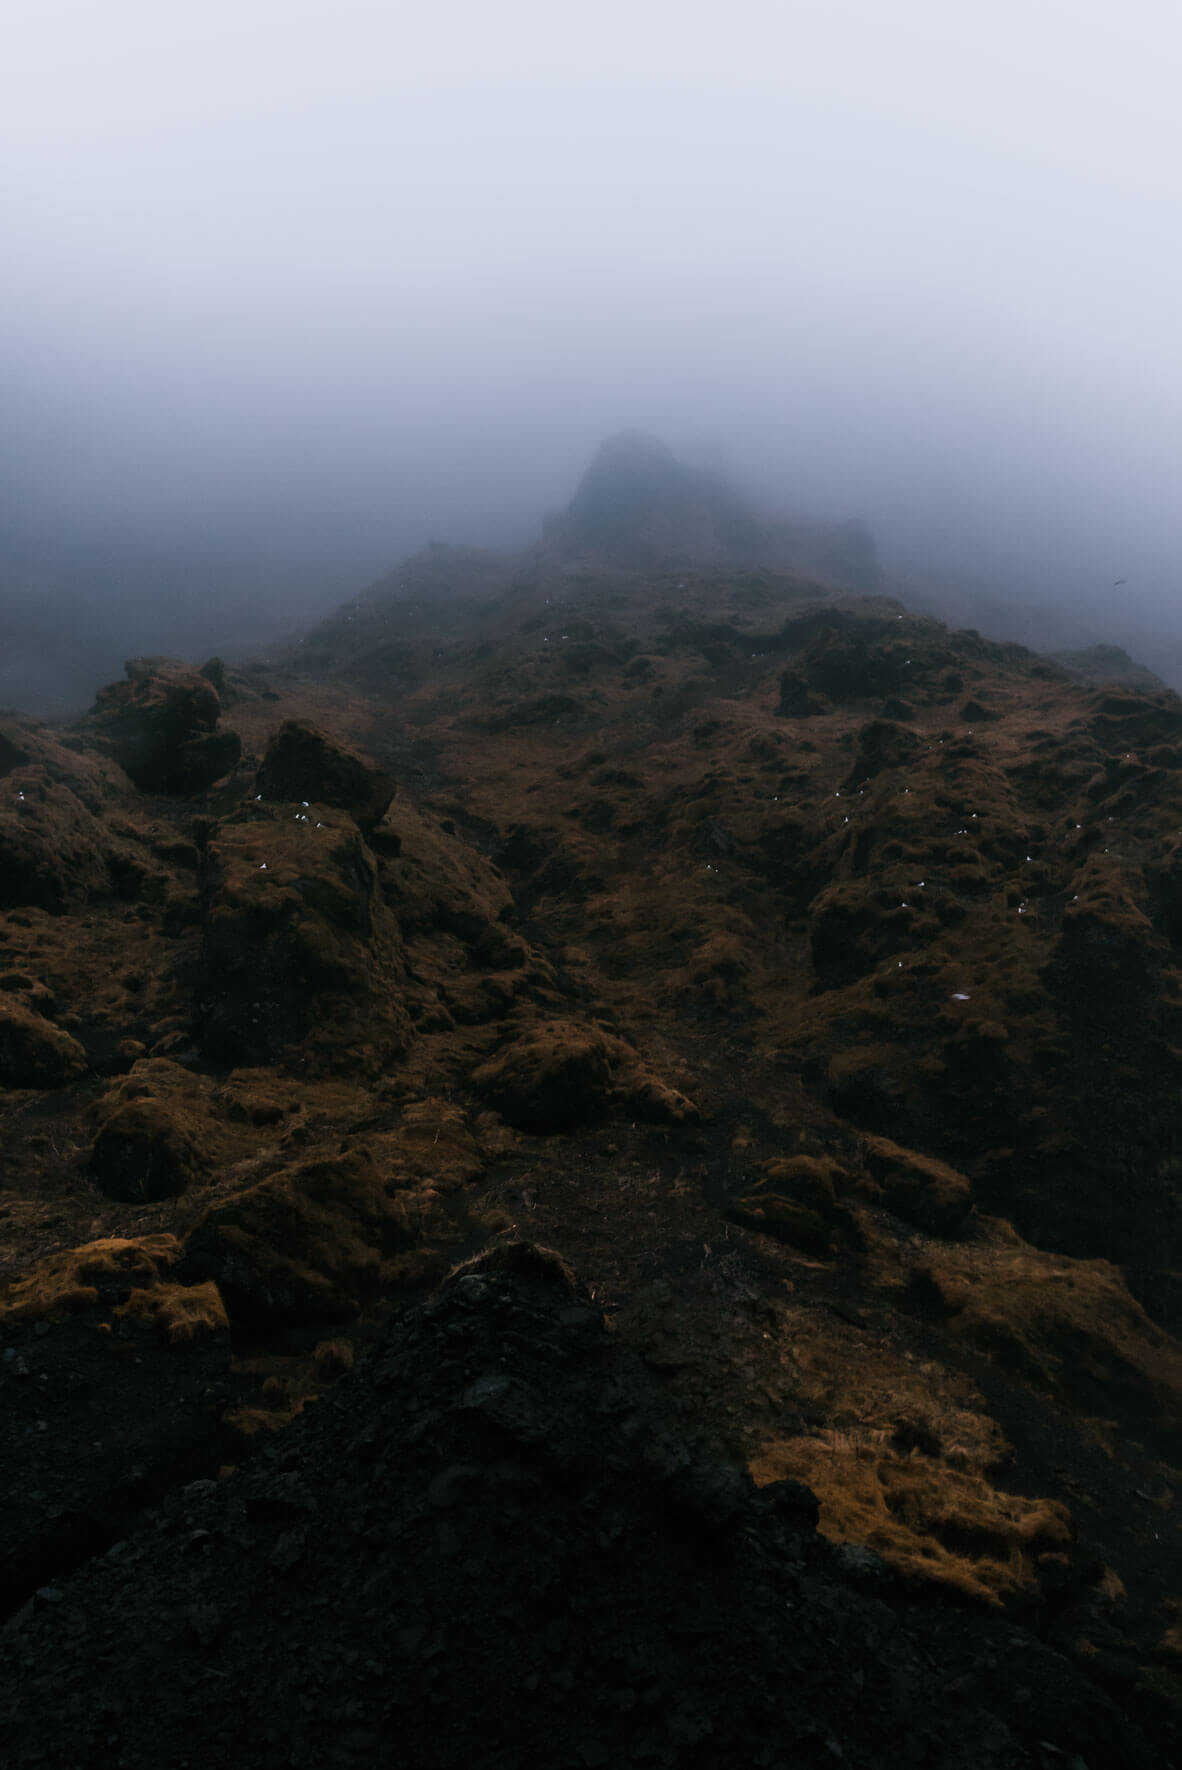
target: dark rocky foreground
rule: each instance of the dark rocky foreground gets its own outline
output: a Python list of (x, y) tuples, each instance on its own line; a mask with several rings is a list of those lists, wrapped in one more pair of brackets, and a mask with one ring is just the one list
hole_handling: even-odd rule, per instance
[(427, 1302), (396, 1317), (368, 1356), (238, 1475), (192, 1482), (97, 1559), (41, 1590), (10, 1619), (1, 1637), (0, 1724), (7, 1766), (340, 1766), (378, 1762), (426, 1767), (607, 1766), (1062, 1766), (1132, 1770), (1170, 1762), (1168, 1741), (1023, 1627), (898, 1583), (866, 1549), (834, 1549), (815, 1534), (816, 1508), (808, 1489), (788, 1481), (761, 1489), (673, 1429), (654, 1376), (621, 1343), (561, 1261), (523, 1244), (473, 1261)]

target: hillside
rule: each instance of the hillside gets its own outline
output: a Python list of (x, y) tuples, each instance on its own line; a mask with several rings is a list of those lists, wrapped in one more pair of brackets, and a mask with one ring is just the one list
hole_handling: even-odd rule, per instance
[(0, 726), (1, 1388), (10, 1607), (0, 1702), (12, 1763), (525, 1764), (1167, 1765), (1182, 1760), (1182, 1256), (1175, 1100), (1182, 1076), (1182, 702), (1168, 690), (949, 629), (842, 574), (838, 530), (776, 537), (641, 441), (603, 457), (535, 550), (512, 559), (439, 546), (406, 563), (268, 669), (136, 660), (76, 727)]

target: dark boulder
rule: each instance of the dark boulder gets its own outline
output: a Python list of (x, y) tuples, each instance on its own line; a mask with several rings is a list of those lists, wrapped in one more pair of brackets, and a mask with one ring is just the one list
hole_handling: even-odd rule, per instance
[(203, 929), (195, 1031), (204, 1055), (216, 1063), (256, 1065), (296, 1059), (315, 1068), (372, 1075), (405, 1053), (409, 1036), (402, 937), (395, 916), (381, 895), (376, 860), (350, 817), (323, 804), (311, 811), (290, 813), (253, 804), (215, 828), (207, 840), (202, 897)]
[(889, 719), (878, 719), (869, 722), (860, 729), (854, 766), (843, 784), (845, 788), (852, 789), (873, 779), (886, 770), (903, 768), (914, 765), (923, 750), (920, 740), (913, 732)]
[(169, 1103), (151, 1094), (140, 1098), (119, 1101), (104, 1120), (92, 1147), (89, 1166), (94, 1183), (107, 1197), (124, 1202), (144, 1203), (177, 1196), (206, 1173), (207, 1163), (192, 1129)]
[(271, 740), (256, 779), (256, 791), (263, 800), (328, 805), (348, 812), (363, 830), (370, 830), (382, 817), (397, 791), (394, 779), (359, 752), (334, 739), (306, 720), (285, 721)]
[(216, 730), (221, 704), (217, 689), (204, 675), (169, 659), (132, 659), (126, 664), (127, 680), (102, 689), (88, 719), (93, 735), (142, 790), (189, 795), (204, 790), (235, 767), (241, 753), (241, 742), (236, 733)]

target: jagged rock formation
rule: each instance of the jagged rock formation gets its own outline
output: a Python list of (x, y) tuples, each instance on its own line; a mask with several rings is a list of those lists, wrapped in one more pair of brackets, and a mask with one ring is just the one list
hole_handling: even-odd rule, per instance
[(562, 557), (621, 562), (633, 569), (639, 564), (764, 564), (817, 572), (855, 587), (870, 588), (877, 573), (872, 537), (862, 524), (789, 523), (762, 517), (749, 507), (717, 473), (686, 468), (658, 438), (629, 430), (606, 439), (583, 476), (566, 511), (546, 521), (543, 549)]
[(210, 786), (234, 767), (240, 754), (240, 742), (235, 732), (217, 730), (221, 702), (215, 684), (207, 677), (170, 659), (141, 657), (126, 663), (127, 681), (104, 688), (89, 716), (97, 740), (139, 787), (147, 791), (193, 793)]
[(764, 559), (772, 545), (771, 533), (715, 475), (685, 468), (659, 439), (630, 430), (607, 439), (584, 474), (564, 515), (549, 520), (544, 537), (549, 545), (567, 553), (621, 557), (628, 562), (658, 558), (704, 563), (723, 559)]

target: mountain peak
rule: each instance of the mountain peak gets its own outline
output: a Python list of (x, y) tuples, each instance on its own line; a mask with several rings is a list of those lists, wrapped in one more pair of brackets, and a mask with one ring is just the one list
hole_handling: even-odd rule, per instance
[(625, 557), (632, 563), (646, 563), (655, 557), (701, 563), (765, 556), (771, 539), (762, 521), (732, 492), (720, 476), (685, 466), (659, 437), (632, 428), (606, 437), (581, 479), (566, 511), (547, 525), (546, 540), (568, 554)]

